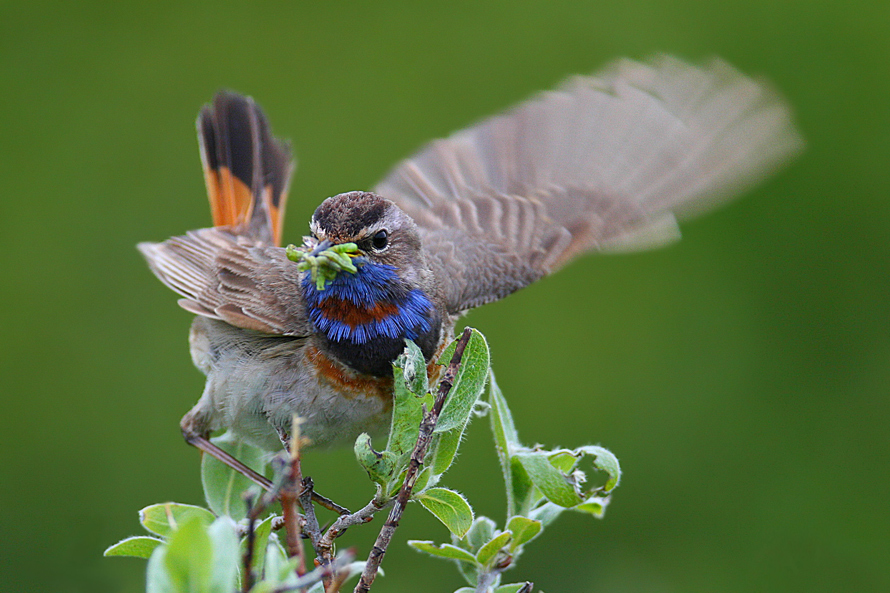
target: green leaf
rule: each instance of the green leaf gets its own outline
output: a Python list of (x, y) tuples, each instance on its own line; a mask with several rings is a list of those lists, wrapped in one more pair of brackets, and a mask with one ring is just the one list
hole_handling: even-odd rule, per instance
[(362, 433), (356, 440), (354, 447), (354, 452), (357, 460), (361, 466), (365, 469), (372, 481), (382, 486), (386, 485), (392, 477), (395, 468), (396, 458), (394, 454), (388, 451), (379, 452), (373, 449), (371, 437), (366, 433)]
[(507, 402), (498, 386), (493, 371), (491, 375), (489, 394), (489, 402), (491, 406), (490, 419), (492, 432), (494, 437), (498, 456), (505, 482), (508, 516), (519, 515), (526, 515), (537, 502), (532, 482), (523, 466), (514, 456), (516, 452), (524, 449), (519, 441), (517, 432)]
[(415, 498), (419, 496), (428, 486), (432, 486), (435, 484), (429, 483), (433, 476), (430, 467), (424, 467), (419, 473), (416, 479), (414, 488)]
[(214, 593), (230, 593), (237, 588), (238, 569), (241, 564), (240, 560), (239, 545), (238, 537), (235, 530), (235, 525), (230, 517), (220, 517), (206, 530), (210, 538), (212, 550), (212, 570), (210, 591)]
[(213, 566), (213, 551), (210, 537), (206, 525), (199, 516), (193, 516), (181, 523), (178, 528), (171, 536), (167, 548), (164, 564), (174, 589), (178, 593), (211, 593), (211, 586)]
[(488, 566), (497, 556), (500, 551), (510, 542), (512, 536), (510, 532), (503, 532), (498, 535), (483, 545), (476, 554), (476, 560), (484, 566)]
[(600, 497), (594, 496), (572, 509), (584, 513), (590, 514), (599, 519), (603, 518), (607, 506), (610, 500), (610, 497)]
[(144, 558), (149, 558), (157, 546), (163, 543), (162, 539), (146, 536), (137, 536), (124, 539), (106, 549), (103, 555), (107, 557), (116, 556), (124, 556)]
[(495, 536), (496, 526), (495, 522), (486, 516), (479, 516), (474, 521), (470, 529), (467, 533), (465, 537), (460, 543), (464, 545), (475, 554), (481, 547)]
[(493, 371), (491, 373), (489, 402), (491, 406), (491, 422), (497, 448), (501, 453), (508, 454), (511, 448), (521, 446), (512, 416), (506, 401), (502, 393), (497, 384)]
[(177, 593), (168, 573), (166, 566), (166, 561), (167, 545), (161, 545), (155, 549), (148, 561), (147, 567), (146, 590), (147, 593)]
[(194, 517), (198, 517), (205, 527), (210, 525), (215, 519), (214, 515), (205, 508), (197, 506), (170, 502), (151, 505), (142, 509), (139, 514), (141, 524), (149, 531), (159, 536), (168, 537), (174, 533), (178, 527)]
[(267, 547), (264, 571), (264, 581), (278, 586), (297, 577), (289, 572), (288, 561), (286, 554), (277, 539), (270, 537), (268, 546)]
[(609, 450), (599, 446), (585, 446), (577, 449), (576, 451), (583, 454), (594, 456), (594, 466), (598, 469), (607, 472), (609, 478), (602, 490), (607, 493), (619, 485), (621, 474), (620, 465), (616, 456)]
[(415, 355), (407, 348), (405, 353), (393, 363), (394, 393), (392, 423), (386, 449), (397, 458), (406, 457), (414, 449), (419, 433), (419, 427), (423, 414), (422, 408), (424, 403), (430, 404), (431, 399), (418, 397), (409, 389), (404, 378), (404, 370), (399, 364), (410, 365), (417, 361), (409, 362), (409, 358)]
[(474, 515), (472, 509), (463, 496), (456, 492), (445, 488), (431, 488), (416, 496), (417, 500), (430, 512), (440, 520), (456, 537), (461, 538), (467, 533), (474, 521)]
[(404, 352), (400, 357), (402, 361), (397, 363), (403, 370), (403, 379), (408, 390), (418, 396), (424, 396), (429, 390), (426, 361), (420, 348), (412, 340), (405, 340), (406, 348)]
[(576, 481), (569, 475), (565, 474), (550, 463), (547, 452), (543, 451), (528, 451), (517, 454), (516, 457), (527, 472), (532, 482), (548, 500), (566, 508), (570, 508), (582, 503), (583, 499), (579, 493)]
[[(205, 498), (211, 510), (219, 516), (226, 515), (237, 521), (246, 517), (247, 507), (242, 495), (254, 484), (241, 474), (209, 455), (203, 455), (201, 465), (201, 477)], [(261, 450), (240, 440), (230, 432), (211, 439), (213, 443), (259, 473), (264, 473), (267, 455)]]
[(477, 564), (475, 556), (470, 552), (451, 544), (442, 544), (438, 546), (430, 541), (408, 540), (408, 545), (433, 556), (457, 560), (475, 565)]
[[(271, 515), (256, 525), (254, 531), (253, 560), (253, 571), (255, 575), (262, 575), (264, 570), (266, 553), (269, 543), (272, 525), (275, 515)], [(247, 539), (246, 537), (241, 540), (239, 547), (239, 556), (243, 556), (247, 548)], [(246, 576), (242, 574), (242, 579)]]
[(463, 428), (456, 428), (449, 431), (434, 435), (433, 440), (433, 446), (432, 461), (430, 465), (433, 475), (440, 476), (446, 472), (452, 465), (461, 441), (463, 432)]
[(516, 508), (516, 514), (525, 516), (529, 513), (531, 509), (536, 507), (543, 498), (539, 491), (536, 489), (528, 473), (518, 457), (514, 454), (510, 459), (510, 469), (512, 490), (510, 491)]
[(532, 510), (529, 514), (529, 518), (540, 521), (544, 527), (552, 523), (562, 512), (566, 510), (565, 508), (550, 502), (546, 502), (542, 505)]
[(568, 473), (575, 469), (580, 458), (579, 454), (575, 451), (571, 451), (566, 449), (560, 449), (549, 452), (548, 457), (550, 464), (564, 473)]
[(513, 516), (508, 523), (507, 528), (512, 533), (512, 539), (510, 545), (511, 554), (520, 546), (534, 539), (541, 531), (543, 527), (542, 522), (521, 516)]
[(471, 337), (465, 349), (459, 369), (434, 431), (438, 433), (449, 431), (456, 428), (463, 429), (469, 420), (476, 402), (484, 390), (490, 372), (490, 357), (488, 345), (484, 337), (478, 330), (472, 329)]

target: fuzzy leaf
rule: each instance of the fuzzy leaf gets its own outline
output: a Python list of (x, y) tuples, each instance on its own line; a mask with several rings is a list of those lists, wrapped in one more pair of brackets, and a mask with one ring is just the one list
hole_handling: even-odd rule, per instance
[(197, 516), (205, 527), (210, 525), (215, 519), (214, 515), (205, 508), (197, 506), (170, 502), (151, 505), (142, 509), (139, 514), (141, 524), (149, 531), (160, 536), (169, 537), (185, 522)]
[[(205, 497), (210, 509), (218, 516), (228, 516), (237, 521), (246, 518), (247, 506), (241, 495), (254, 484), (241, 474), (209, 455), (203, 455), (201, 463), (201, 479)], [(213, 443), (259, 473), (263, 474), (266, 464), (266, 454), (261, 450), (238, 439), (230, 432), (211, 439)]]
[(176, 531), (171, 536), (167, 547), (164, 564), (175, 590), (179, 593), (210, 593), (213, 567), (213, 551), (210, 537), (206, 525), (199, 516), (194, 516), (181, 523)]
[(210, 538), (212, 551), (212, 573), (210, 590), (214, 593), (230, 593), (236, 589), (240, 561), (239, 544), (234, 522), (228, 517), (220, 517), (206, 530)]
[[(273, 518), (274, 520), (276, 515), (271, 515), (255, 526), (254, 533), (253, 560), (253, 570), (255, 575), (262, 575), (264, 570), (266, 553), (269, 543)], [(246, 537), (241, 540), (239, 547), (239, 556), (243, 556), (247, 548), (247, 539)], [(245, 575), (241, 574), (242, 580)]]
[(461, 544), (465, 544), (469, 550), (475, 553), (486, 543), (492, 539), (495, 535), (496, 525), (494, 521), (485, 516), (479, 516), (474, 521)]
[(579, 454), (575, 451), (571, 451), (566, 449), (560, 449), (549, 452), (548, 457), (550, 464), (564, 473), (570, 473), (577, 465), (580, 458)]
[[(478, 330), (472, 329), (471, 337), (464, 351), (460, 367), (437, 423), (435, 432), (439, 433), (458, 428), (462, 430), (466, 425), (470, 417), (476, 402), (484, 390), (490, 372), (490, 357), (488, 345), (484, 337)], [(450, 362), (450, 357), (446, 359), (444, 353), (440, 360)]]
[(297, 577), (289, 571), (287, 566), (288, 560), (285, 552), (276, 538), (270, 538), (266, 553), (264, 576), (264, 582), (269, 582), (276, 586), (284, 584), (288, 581), (291, 581)]
[(532, 482), (548, 500), (566, 508), (570, 508), (580, 504), (583, 500), (578, 491), (577, 484), (573, 482), (571, 476), (566, 475), (551, 464), (546, 451), (525, 451), (516, 455)]
[(471, 553), (454, 545), (445, 543), (438, 546), (430, 541), (408, 540), (408, 545), (433, 556), (457, 560), (473, 564), (477, 564), (475, 556)]
[(167, 545), (161, 545), (156, 548), (147, 562), (146, 593), (176, 593), (176, 590), (171, 580), (166, 567), (166, 561)]
[(463, 428), (456, 428), (451, 430), (434, 436), (434, 447), (433, 458), (431, 466), (433, 475), (440, 476), (451, 467), (455, 458), (462, 438)]
[[(431, 399), (418, 397), (408, 388), (404, 376), (404, 370), (399, 364), (408, 366), (417, 362), (414, 358), (417, 353), (407, 348), (405, 353), (397, 359), (393, 365), (394, 389), (393, 411), (391, 428), (386, 448), (390, 452), (397, 458), (407, 456), (414, 449), (419, 433), (419, 427), (423, 414), (422, 408), (424, 403), (430, 404)], [(423, 362), (422, 353), (420, 357), (421, 365)]]
[(486, 567), (510, 541), (512, 536), (510, 532), (503, 532), (498, 535), (483, 545), (476, 554), (477, 561)]
[(422, 352), (418, 346), (411, 340), (406, 340), (406, 347), (405, 352), (399, 357), (404, 358), (403, 363), (398, 365), (403, 369), (403, 379), (408, 390), (418, 396), (424, 396), (429, 390), (426, 362)]
[(599, 519), (603, 518), (606, 508), (609, 503), (609, 497), (600, 497), (594, 496), (572, 509), (574, 510), (592, 515)]
[(544, 527), (550, 524), (565, 510), (565, 508), (550, 502), (546, 502), (542, 505), (532, 510), (529, 514), (529, 518), (540, 521)]
[(606, 494), (619, 485), (621, 474), (620, 465), (617, 458), (611, 451), (599, 446), (584, 446), (575, 450), (580, 453), (590, 455), (594, 457), (594, 466), (598, 469), (606, 472), (610, 477), (602, 489)]
[(542, 522), (521, 516), (513, 516), (508, 523), (507, 528), (513, 536), (510, 545), (511, 554), (520, 546), (534, 539), (541, 531), (543, 527)]
[(418, 494), (416, 498), (422, 505), (442, 522), (456, 537), (461, 538), (465, 535), (472, 525), (474, 520), (473, 510), (462, 495), (454, 491), (443, 488), (432, 488)]
[(489, 401), (491, 407), (490, 416), (491, 427), (494, 437), (498, 456), (505, 482), (508, 516), (517, 515), (526, 515), (537, 502), (532, 482), (523, 466), (514, 456), (515, 452), (523, 449), (518, 437), (509, 407), (498, 386), (493, 371), (490, 378)]
[(381, 485), (385, 485), (392, 477), (396, 460), (395, 456), (390, 451), (385, 451), (379, 452), (373, 449), (371, 437), (366, 433), (362, 433), (356, 440), (354, 447), (354, 452), (357, 460), (361, 466), (365, 469), (372, 481)]
[(144, 558), (149, 558), (157, 546), (163, 543), (162, 539), (146, 536), (135, 536), (126, 538), (111, 546), (104, 551), (103, 555), (107, 557), (116, 556), (124, 556)]

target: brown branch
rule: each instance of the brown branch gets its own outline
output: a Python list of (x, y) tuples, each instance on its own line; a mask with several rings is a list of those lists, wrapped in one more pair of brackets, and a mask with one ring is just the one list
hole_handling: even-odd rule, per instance
[(472, 334), (471, 328), (466, 328), (456, 346), (454, 354), (439, 385), (437, 396), (431, 410), (425, 413), (421, 422), (418, 438), (410, 459), (406, 477), (387, 519), (380, 532), (369, 556), (359, 582), (353, 593), (368, 593), (394, 533), (398, 526), (403, 513), (408, 502), (433, 435), (434, 430), (448, 394), (451, 389), (461, 363), (464, 351)]
[(298, 578), (294, 583), (276, 588), (272, 593), (285, 593), (300, 590), (304, 590), (327, 578), (335, 577), (342, 571), (347, 570), (350, 563), (354, 560), (355, 556), (354, 550), (350, 549), (344, 552), (337, 558), (327, 565), (318, 567), (314, 570)]
[[(247, 541), (245, 551), (243, 555), (243, 568), (242, 593), (248, 593), (254, 584), (254, 576), (252, 568), (254, 558), (255, 532), (255, 528), (256, 518), (259, 513), (254, 513), (253, 495), (247, 495), (245, 501), (248, 508), (248, 521), (246, 537)], [(262, 497), (257, 504), (259, 507), (262, 503)]]
[(322, 564), (332, 559), (323, 556), (319, 552), (319, 543), (322, 537), (321, 529), (318, 522), (313, 504), (312, 505), (314, 484), (311, 477), (305, 477), (302, 482), (302, 490), (299, 497), (300, 503), (303, 509), (305, 521), (303, 533), (308, 537), (313, 548)]
[(317, 553), (324, 558), (331, 558), (333, 553), (333, 541), (349, 527), (366, 523), (372, 520), (374, 514), (391, 505), (394, 501), (390, 500), (388, 501), (380, 499), (376, 496), (367, 505), (355, 513), (345, 514), (341, 515), (328, 529), (318, 543)]
[(283, 514), (285, 522), (287, 548), (289, 557), (299, 557), (299, 562), (297, 568), (297, 573), (300, 577), (306, 573), (305, 560), (305, 552), (301, 536), (302, 531), (301, 518), (297, 508), (299, 495), (297, 490), (302, 487), (300, 444), (299, 418), (294, 416), (291, 440), (290, 462), (287, 472), (287, 478), (280, 494)]

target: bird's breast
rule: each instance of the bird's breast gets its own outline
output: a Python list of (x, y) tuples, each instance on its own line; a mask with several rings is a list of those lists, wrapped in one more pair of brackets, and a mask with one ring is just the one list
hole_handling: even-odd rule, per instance
[(358, 268), (357, 273), (341, 273), (322, 290), (318, 290), (307, 273), (303, 285), (308, 315), (322, 340), (322, 347), (328, 354), (357, 372), (378, 377), (391, 376), (391, 362), (403, 351), (405, 339), (415, 340), (429, 360), (438, 344), (441, 332), (441, 318), (431, 301), (422, 289), (408, 285), (400, 279), (394, 267), (367, 263)]

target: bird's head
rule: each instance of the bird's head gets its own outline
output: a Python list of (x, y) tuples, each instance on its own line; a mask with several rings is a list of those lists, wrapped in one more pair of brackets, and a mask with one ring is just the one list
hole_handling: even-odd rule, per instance
[(370, 192), (352, 192), (328, 198), (315, 211), (310, 224), (312, 236), (306, 237), (301, 248), (289, 246), (286, 254), (304, 271), (303, 292), (308, 315), (319, 333), (326, 337), (325, 348), (339, 360), (359, 372), (383, 376), (391, 373), (391, 362), (404, 348), (404, 339), (416, 341), (426, 356), (431, 356), (439, 341), (440, 323), (438, 315), (420, 280), (424, 274), (425, 262), (420, 236), (414, 221), (392, 202)]
[(414, 221), (392, 202), (370, 192), (354, 191), (327, 198), (315, 211), (310, 222), (311, 237), (306, 237), (302, 248), (289, 248), (289, 256), (312, 273), (319, 289), (324, 290), (325, 283), (333, 281), (339, 274), (356, 272), (358, 268), (370, 264), (396, 271), (401, 280), (410, 284), (416, 281), (414, 270), (422, 260), (421, 241)]

